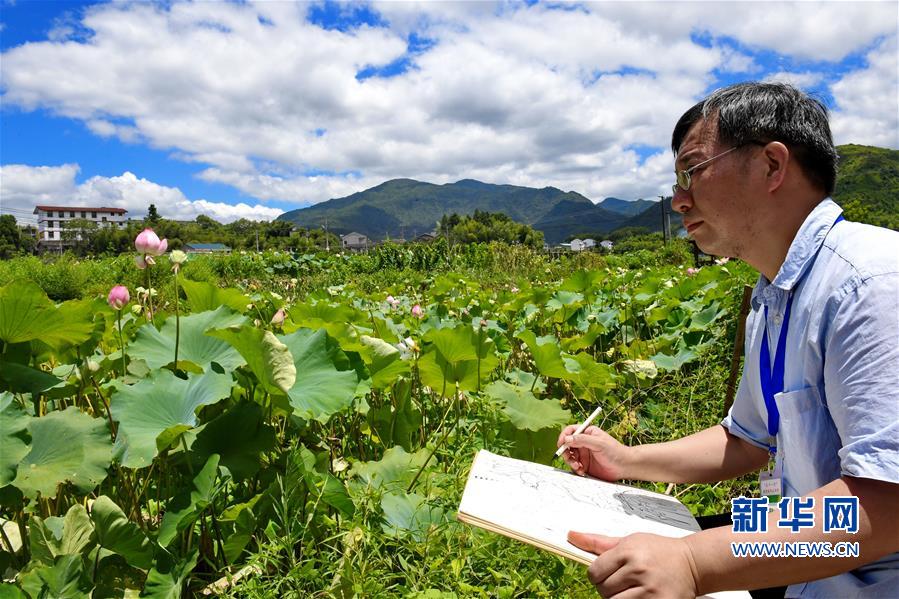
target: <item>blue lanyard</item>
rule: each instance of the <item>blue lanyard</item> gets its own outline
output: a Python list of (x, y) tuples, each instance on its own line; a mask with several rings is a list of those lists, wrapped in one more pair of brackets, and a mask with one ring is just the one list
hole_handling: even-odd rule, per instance
[[(779, 427), (779, 411), (775, 399), (775, 395), (782, 392), (784, 388), (785, 356), (785, 349), (793, 297), (792, 292), (788, 299), (778, 340), (773, 365), (771, 363), (767, 332), (768, 305), (765, 306), (765, 325), (761, 343), (759, 371), (761, 387), (768, 418), (767, 428), (770, 439), (775, 440)], [(769, 446), (769, 452), (776, 453), (776, 440), (774, 445)], [(839, 215), (835, 221), (834, 225), (843, 220), (843, 216)]]
[[(767, 426), (769, 437), (775, 440), (779, 427), (779, 412), (775, 399), (775, 395), (782, 392), (784, 388), (785, 354), (785, 349), (793, 297), (792, 292), (788, 300), (777, 344), (773, 367), (771, 363), (767, 332), (768, 307), (765, 305), (765, 328), (762, 338), (760, 356), (760, 382), (768, 418)], [(776, 451), (776, 444), (768, 447), (772, 453)]]

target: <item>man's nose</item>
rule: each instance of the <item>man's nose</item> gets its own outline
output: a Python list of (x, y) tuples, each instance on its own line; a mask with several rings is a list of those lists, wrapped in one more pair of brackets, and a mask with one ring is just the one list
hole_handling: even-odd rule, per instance
[(673, 191), (673, 195), (671, 199), (671, 207), (673, 212), (683, 214), (689, 211), (692, 206), (692, 196), (690, 192), (677, 186)]

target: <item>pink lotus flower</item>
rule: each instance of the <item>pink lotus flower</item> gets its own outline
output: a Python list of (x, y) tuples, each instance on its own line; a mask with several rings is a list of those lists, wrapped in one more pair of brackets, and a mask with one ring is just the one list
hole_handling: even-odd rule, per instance
[(394, 309), (398, 306), (400, 302), (391, 295), (387, 295), (386, 302), (390, 305), (392, 309)]
[(418, 318), (423, 318), (424, 314), (423, 310), (419, 304), (415, 304), (412, 308), (411, 311), (412, 315)]
[(107, 299), (109, 306), (115, 310), (121, 310), (130, 300), (130, 295), (127, 287), (120, 285), (116, 285), (110, 291)]
[(280, 327), (284, 322), (286, 318), (286, 314), (283, 308), (276, 311), (271, 320), (271, 324), (275, 326)]
[(167, 239), (160, 239), (152, 229), (146, 228), (139, 234), (135, 240), (135, 248), (142, 254), (152, 256), (158, 256), (164, 254), (167, 248)]
[(699, 269), (697, 268), (690, 267), (686, 269), (686, 273), (688, 276), (692, 276), (696, 275), (699, 271)]

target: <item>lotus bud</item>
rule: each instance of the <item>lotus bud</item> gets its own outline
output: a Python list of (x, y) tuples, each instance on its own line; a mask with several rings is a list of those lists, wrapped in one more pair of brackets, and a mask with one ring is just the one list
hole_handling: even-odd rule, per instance
[(696, 275), (699, 271), (699, 269), (697, 268), (690, 267), (686, 269), (686, 273), (688, 276), (692, 276)]
[(164, 254), (167, 248), (167, 239), (160, 239), (152, 229), (147, 228), (140, 233), (135, 240), (135, 246), (139, 253), (152, 256), (158, 256)]
[(176, 274), (180, 269), (181, 265), (185, 263), (187, 259), (187, 254), (180, 250), (173, 250), (169, 256), (170, 261), (172, 265), (172, 269)]
[(416, 304), (412, 307), (411, 311), (412, 315), (418, 318), (423, 318), (424, 313), (420, 305)]
[(121, 310), (130, 300), (130, 294), (126, 286), (116, 285), (110, 291), (107, 299), (109, 306), (115, 310)]
[(276, 311), (271, 320), (271, 324), (277, 327), (281, 327), (286, 319), (286, 314), (283, 308)]

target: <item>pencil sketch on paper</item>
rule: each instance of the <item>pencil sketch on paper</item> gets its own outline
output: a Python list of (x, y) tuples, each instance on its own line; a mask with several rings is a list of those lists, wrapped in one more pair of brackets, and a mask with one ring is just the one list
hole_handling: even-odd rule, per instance
[[(551, 467), (496, 455), (482, 449), (474, 460), (458, 511), (460, 520), (531, 544), (588, 565), (597, 557), (568, 543), (567, 534), (571, 530), (617, 536), (641, 532), (673, 537), (682, 537), (700, 529), (687, 508), (674, 498), (636, 488), (583, 477)], [(742, 592), (713, 594), (724, 599), (748, 599), (748, 593)]]
[(569, 472), (530, 462), (508, 458), (481, 451), (475, 460), (458, 510), (462, 513), (549, 545), (568, 549), (574, 547), (567, 543), (567, 531), (576, 530), (617, 536), (640, 532), (679, 537), (699, 529), (689, 510), (674, 498), (631, 487), (580, 477)]

